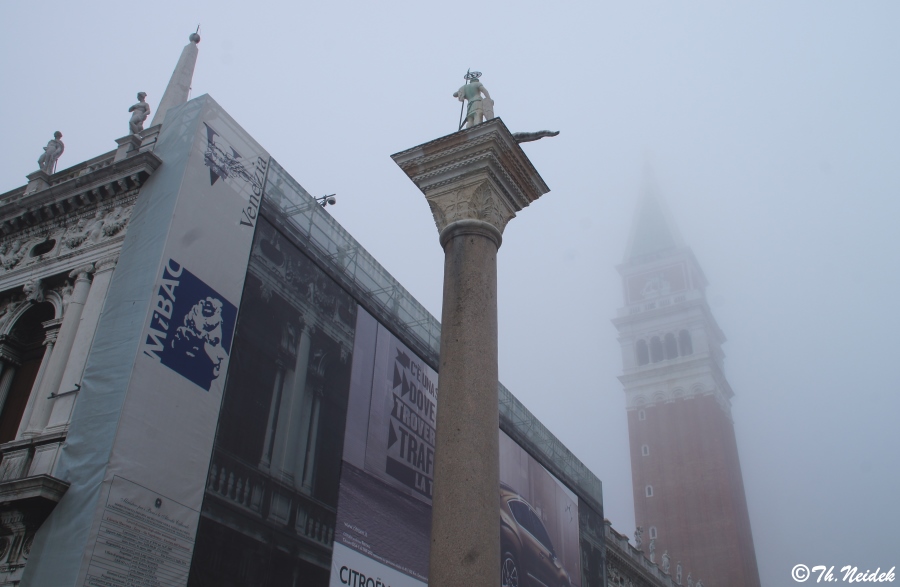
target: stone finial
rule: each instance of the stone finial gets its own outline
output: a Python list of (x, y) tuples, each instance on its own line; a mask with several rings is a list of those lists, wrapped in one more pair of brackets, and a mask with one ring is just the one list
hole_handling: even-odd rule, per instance
[(63, 152), (65, 147), (61, 139), (63, 134), (59, 131), (54, 132), (54, 138), (50, 140), (44, 149), (44, 153), (39, 157), (38, 162), (41, 171), (49, 175), (54, 172), (57, 161)]
[[(494, 103), (489, 94), (486, 88), (479, 80), (482, 72), (474, 72), (470, 71), (465, 75), (466, 83), (452, 95), (461, 102), (468, 101), (468, 106), (464, 124), (467, 129), (481, 123), (485, 120), (490, 120), (494, 118), (493, 107)], [(461, 121), (459, 129), (463, 128), (463, 122)]]
[(131, 133), (135, 135), (140, 133), (143, 129), (144, 122), (150, 114), (150, 108), (145, 99), (147, 95), (145, 92), (139, 92), (137, 95), (138, 102), (127, 110), (133, 114), (129, 122), (129, 129)]
[(163, 123), (168, 110), (187, 102), (191, 90), (192, 78), (198, 54), (199, 35), (196, 31), (189, 36), (189, 42), (184, 48), (163, 95), (158, 104), (156, 112), (151, 122), (151, 127)]

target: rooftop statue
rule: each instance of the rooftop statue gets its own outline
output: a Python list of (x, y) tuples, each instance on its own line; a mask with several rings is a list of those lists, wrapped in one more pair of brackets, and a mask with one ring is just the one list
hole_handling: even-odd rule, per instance
[(64, 150), (64, 144), (61, 140), (63, 134), (59, 131), (54, 132), (54, 139), (50, 140), (44, 149), (44, 153), (39, 157), (38, 162), (40, 170), (48, 174), (53, 174), (57, 161)]
[(130, 107), (128, 111), (133, 113), (129, 123), (129, 127), (131, 134), (139, 134), (143, 129), (144, 123), (151, 111), (149, 105), (144, 101), (147, 95), (144, 91), (137, 94), (138, 103)]
[[(465, 122), (465, 127), (468, 128), (479, 124), (485, 120), (490, 120), (494, 118), (493, 107), (494, 103), (485, 87), (479, 80), (482, 72), (473, 72), (469, 71), (465, 76), (467, 83), (461, 87), (458, 91), (453, 94), (460, 102), (467, 101), (468, 107)], [(464, 126), (461, 121), (460, 129)]]

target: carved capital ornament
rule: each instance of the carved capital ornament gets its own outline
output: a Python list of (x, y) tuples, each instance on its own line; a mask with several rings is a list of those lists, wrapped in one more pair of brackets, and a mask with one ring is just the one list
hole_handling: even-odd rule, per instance
[(489, 121), (393, 155), (393, 159), (425, 195), (440, 235), (440, 241), (443, 246), (453, 232), (452, 227), (458, 223), (463, 223), (469, 231), (483, 223), (479, 231), (490, 234), (499, 247), (502, 233), (506, 225), (519, 211), (550, 190), (547, 186), (500, 118)]

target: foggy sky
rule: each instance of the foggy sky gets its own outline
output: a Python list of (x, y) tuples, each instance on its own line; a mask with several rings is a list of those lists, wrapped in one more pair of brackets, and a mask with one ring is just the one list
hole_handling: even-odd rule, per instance
[(0, 193), (23, 185), (54, 130), (61, 130), (66, 147), (59, 170), (113, 149), (128, 129), (128, 108), (142, 90), (154, 111), (189, 33), (200, 23), (202, 41), (191, 95), (210, 94), (313, 195), (337, 193), (338, 205), (327, 210), (436, 316), (440, 316), (443, 252), (425, 199), (388, 156), (456, 130), (461, 105), (452, 97), (468, 67), (481, 72), (500, 116), (512, 131), (561, 130), (560, 136), (522, 146), (552, 190), (508, 223), (499, 255), (500, 380), (604, 482), (605, 515), (621, 533), (632, 535), (634, 522), (620, 349), (611, 320), (624, 302), (616, 265), (622, 261), (637, 197), (651, 175), (710, 282), (706, 296), (727, 339), (725, 373), (734, 391), (733, 414), (761, 578), (764, 586), (791, 585), (790, 568), (797, 563), (886, 569), (898, 564), (900, 356), (900, 240), (896, 226), (900, 212), (900, 81), (900, 4), (893, 2), (645, 2), (370, 3), (174, 2), (6, 3), (0, 11), (1, 146)]

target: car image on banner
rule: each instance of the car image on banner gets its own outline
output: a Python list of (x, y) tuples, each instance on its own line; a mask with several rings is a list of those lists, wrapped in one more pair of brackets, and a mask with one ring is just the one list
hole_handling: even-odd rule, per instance
[(568, 573), (562, 566), (553, 546), (552, 541), (542, 521), (531, 505), (509, 486), (501, 483), (500, 496), (501, 544), (501, 587), (571, 587), (571, 582)]

